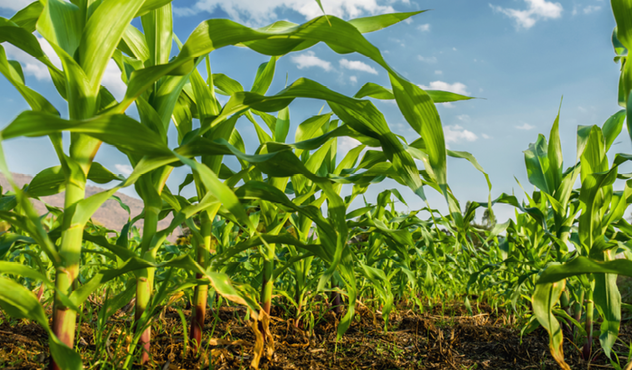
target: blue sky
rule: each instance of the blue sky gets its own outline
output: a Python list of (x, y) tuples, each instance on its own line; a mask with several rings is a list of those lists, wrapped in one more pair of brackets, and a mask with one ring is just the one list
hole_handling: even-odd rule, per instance
[[(543, 132), (547, 137), (563, 95), (560, 129), (566, 165), (573, 164), (576, 154), (575, 133), (578, 125), (601, 124), (619, 109), (616, 103), (619, 66), (614, 63), (610, 36), (615, 25), (609, 2), (601, 0), (498, 0), (482, 1), (460, 0), (322, 0), (325, 11), (345, 19), (395, 11), (431, 10), (392, 27), (367, 35), (368, 39), (382, 51), (388, 63), (414, 83), (430, 88), (449, 90), (481, 98), (469, 101), (438, 105), (449, 148), (471, 152), (490, 175), (493, 186), (492, 197), (501, 193), (522, 192), (513, 176), (530, 192), (522, 151)], [(388, 75), (378, 66), (358, 54), (338, 55), (322, 44), (309, 50), (285, 56), (279, 60), (270, 93), (283, 89), (287, 76), (289, 83), (301, 77), (314, 79), (341, 93), (352, 95), (367, 81), (389, 86)], [(321, 13), (314, 0), (174, 0), (174, 29), (181, 40), (185, 40), (193, 29), (203, 20), (217, 17), (233, 19), (251, 26), (261, 26), (280, 19), (301, 23)], [(3, 144), (12, 172), (33, 174), (58, 162), (48, 138), (11, 140)], [(231, 47), (211, 53), (212, 72), (226, 74), (239, 81), (247, 88), (251, 85), (257, 66), (269, 58), (246, 49)], [(466, 200), (487, 201), (487, 186), (483, 176), (464, 160), (450, 160), (448, 164), (449, 184), (464, 207)], [(67, 109), (55, 90), (43, 67), (5, 43), (8, 56), (23, 63), (28, 85), (47, 96), (62, 113)], [(28, 107), (6, 80), (0, 78), (0, 128)], [(393, 131), (413, 141), (416, 137), (393, 103), (376, 101), (376, 106), (383, 111)], [(295, 101), (290, 108), (293, 126), (290, 135), (301, 121), (319, 112), (323, 103), (311, 101)], [(111, 147), (103, 146), (96, 159), (115, 172), (126, 172), (127, 159)], [(422, 208), (422, 202), (411, 192), (390, 181), (373, 187), (366, 196), (371, 202), (382, 189), (399, 187), (412, 209)], [(125, 93), (117, 68), (112, 63), (102, 83), (118, 97)], [(0, 1), (0, 16), (9, 17), (29, 1)], [(237, 125), (253, 152), (258, 142), (249, 124), (245, 120)], [(631, 153), (630, 141), (625, 130), (612, 150)], [(443, 197), (428, 188), (427, 192), (431, 206), (445, 210)], [(168, 184), (176, 189), (185, 171), (175, 172)], [(498, 219), (506, 219), (513, 211), (508, 207), (497, 207)], [(340, 140), (339, 145), (343, 153), (355, 144), (350, 140)]]

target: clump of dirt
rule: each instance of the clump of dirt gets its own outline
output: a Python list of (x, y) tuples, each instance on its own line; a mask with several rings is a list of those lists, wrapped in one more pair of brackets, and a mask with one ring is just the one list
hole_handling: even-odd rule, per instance
[[(273, 311), (269, 328), (275, 342), (267, 346), (275, 348), (260, 359), (260, 369), (325, 369), (330, 370), (379, 369), (558, 369), (548, 350), (548, 336), (544, 330), (539, 329), (521, 338), (519, 330), (505, 312), (481, 305), (476, 314), (470, 316), (461, 304), (453, 304), (447, 311), (445, 305), (441, 310), (431, 309), (424, 313), (401, 308), (390, 316), (389, 327), (386, 331), (381, 315), (361, 306), (346, 334), (337, 341), (335, 330), (340, 319), (330, 312), (317, 322), (310, 334), (302, 325), (296, 326), (293, 318), (283, 318), (280, 310)], [(200, 356), (193, 356), (191, 343), (184, 341), (185, 328), (177, 310), (168, 308), (153, 322), (151, 359), (153, 368), (166, 370), (187, 369), (248, 369), (253, 359), (255, 336), (243, 308), (224, 307), (209, 312)], [(37, 325), (23, 320), (10, 325), (6, 322), (0, 325), (0, 369), (45, 369), (48, 363), (47, 333)], [(97, 333), (93, 327), (84, 322), (78, 332), (78, 347), (86, 365), (100, 365), (92, 363), (97, 341), (107, 341), (108, 368), (122, 366), (129, 344), (130, 314), (114, 317), (109, 324), (108, 333)], [(565, 345), (566, 360), (573, 369), (589, 369), (589, 365), (580, 359), (578, 351), (570, 342)], [(590, 367), (612, 368), (602, 352), (597, 354)], [(624, 324), (621, 331), (624, 341), (630, 341), (632, 329)], [(186, 318), (191, 313), (183, 309)]]

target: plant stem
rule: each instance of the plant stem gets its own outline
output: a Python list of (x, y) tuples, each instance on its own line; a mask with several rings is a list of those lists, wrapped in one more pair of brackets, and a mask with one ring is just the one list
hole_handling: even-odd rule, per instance
[[(155, 268), (148, 268), (139, 271), (137, 281), (135, 315), (135, 320), (136, 330), (142, 330), (139, 322), (148, 305), (152, 295), (155, 273)], [(160, 209), (155, 207), (146, 206), (144, 211), (145, 213), (143, 229), (143, 235), (141, 245), (141, 250), (143, 254), (143, 258), (147, 260), (154, 261), (153, 251), (149, 250), (151, 240), (156, 233), (158, 220), (158, 216)], [(142, 350), (141, 361), (141, 365), (145, 364), (149, 361), (149, 357), (151, 344), (151, 327), (150, 325), (141, 333), (140, 342)]]
[[(566, 287), (562, 293), (560, 299), (560, 303), (562, 310), (563, 310), (568, 314), (570, 314), (570, 296), (568, 291)], [(571, 331), (571, 328), (568, 321), (563, 321), (562, 325), (563, 333), (565, 333), (565, 335), (570, 335)]]
[[(194, 305), (193, 316), (191, 321), (190, 338), (193, 342), (193, 350), (195, 355), (197, 355), (201, 346), (202, 334), (204, 327), (208, 296), (208, 285), (196, 285), (194, 292)], [(211, 252), (212, 240), (212, 222), (209, 216), (208, 212), (202, 212), (200, 216), (201, 220), (201, 233), (203, 237), (203, 243), (197, 245), (197, 261), (203, 268), (207, 267), (206, 255)], [(199, 273), (195, 275), (199, 279), (204, 276)]]
[(264, 311), (268, 314), (270, 314), (271, 308), (271, 302), (274, 282), (272, 277), (274, 266), (274, 261), (271, 259), (269, 260), (265, 259), (263, 266), (263, 273), (262, 286), (261, 297), (262, 307)]
[[(580, 322), (582, 313), (582, 309), (584, 297), (584, 290), (582, 289), (580, 296), (578, 301), (574, 303), (574, 317), (577, 322)], [(577, 328), (574, 328), (574, 336), (576, 336), (577, 332)]]
[[(59, 267), (56, 273), (56, 284), (57, 290), (66, 294), (70, 295), (75, 280), (78, 274), (81, 257), (81, 252), (83, 232), (83, 225), (71, 225), (71, 219), (73, 212), (69, 211), (64, 217), (62, 239), (60, 251), (64, 267)], [(74, 348), (74, 342), (77, 312), (63, 305), (56, 292), (54, 301), (52, 331), (55, 335), (66, 345), (70, 348)], [(74, 210), (74, 206), (80, 201), (84, 199), (85, 193), (85, 181), (69, 181), (67, 185), (65, 197), (65, 210), (69, 209)], [(54, 370), (63, 370), (51, 359), (50, 368)]]
[(584, 360), (589, 360), (592, 349), (593, 335), (593, 320), (594, 310), (593, 291), (589, 289), (588, 296), (588, 300), (586, 306), (586, 318), (585, 329), (587, 333), (587, 340), (583, 348), (582, 356)]

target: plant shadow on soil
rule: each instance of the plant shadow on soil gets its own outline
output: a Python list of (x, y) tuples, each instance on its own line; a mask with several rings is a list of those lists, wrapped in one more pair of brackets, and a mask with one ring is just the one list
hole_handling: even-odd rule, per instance
[[(273, 354), (261, 358), (260, 369), (533, 369), (558, 369), (548, 350), (548, 337), (542, 327), (520, 339), (520, 329), (508, 323), (508, 317), (501, 308), (496, 313), (483, 303), (478, 308), (478, 313), (469, 316), (463, 304), (453, 304), (448, 309), (439, 307), (421, 313), (400, 309), (390, 316), (389, 330), (385, 332), (382, 317), (363, 307), (358, 308), (355, 319), (342, 339), (336, 342), (336, 316), (331, 312), (315, 325), (312, 336), (294, 326), (292, 319), (285, 320), (274, 315), (281, 316), (281, 312), (273, 312), (269, 328), (275, 340)], [(194, 357), (188, 344), (188, 356), (184, 357), (183, 325), (178, 311), (167, 307), (161, 316), (155, 320), (152, 336), (152, 368), (164, 370), (187, 369), (248, 369), (252, 360), (255, 335), (244, 319), (244, 308), (223, 307), (218, 310), (209, 312), (205, 330), (207, 336), (203, 341), (203, 355)], [(48, 363), (47, 335), (41, 327), (24, 320), (14, 321), (13, 327), (5, 320), (0, 326), (0, 369), (45, 369)], [(131, 321), (132, 314), (119, 313), (110, 323), (115, 327), (108, 339), (107, 362), (106, 366), (91, 362), (96, 347), (93, 328), (84, 322), (78, 332), (79, 346), (86, 368), (119, 368), (126, 354), (125, 345), (114, 345)], [(564, 352), (566, 361), (573, 369), (612, 368), (595, 341), (595, 357), (590, 365), (581, 360), (576, 346), (565, 340)], [(632, 325), (622, 325), (620, 338), (629, 344), (632, 337)], [(212, 334), (217, 339), (210, 343), (208, 336)]]

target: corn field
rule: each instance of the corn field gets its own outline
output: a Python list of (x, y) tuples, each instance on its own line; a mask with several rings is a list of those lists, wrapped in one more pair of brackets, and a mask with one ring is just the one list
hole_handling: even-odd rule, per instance
[[(431, 17), (423, 12), (397, 13), (345, 20), (324, 14), (300, 25), (283, 20), (255, 29), (226, 19), (210, 19), (198, 25), (183, 42), (174, 32), (171, 0), (37, 0), (0, 23), (0, 41), (21, 49), (47, 68), (59, 96), (46, 97), (26, 86), (21, 63), (10, 60), (0, 44), (0, 72), (30, 106), (0, 131), (0, 170), (13, 186), (0, 192), (0, 331), (29, 323), (38, 325), (48, 349), (38, 363), (51, 369), (127, 369), (145, 366), (167, 369), (180, 360), (198, 361), (196, 368), (275, 368), (275, 353), (289, 343), (271, 328), (276, 324), (314, 339), (327, 324), (341, 352), (355, 325), (368, 317), (384, 333), (397, 329), (404, 311), (430, 315), (456, 301), (464, 309), (463, 320), (480, 318), (480, 306), (502, 316), (524, 338), (540, 333), (552, 366), (566, 369), (595, 361), (611, 369), (632, 369), (632, 343), (622, 330), (632, 307), (623, 302), (617, 277), (632, 277), (632, 225), (625, 217), (632, 200), (632, 174), (620, 173), (618, 167), (632, 159), (632, 154), (607, 155), (615, 140), (632, 131), (627, 115), (632, 115), (632, 64), (627, 64), (627, 50), (632, 47), (632, 0), (610, 0), (617, 26), (612, 35), (615, 62), (620, 65), (619, 102), (621, 108), (600, 125), (577, 127), (577, 159), (572, 163), (563, 164), (558, 112), (547, 136), (539, 135), (524, 152), (525, 169), (534, 190), (521, 198), (507, 194), (482, 202), (456, 200), (447, 180), (447, 156), (468, 161), (492, 187), (486, 172), (470, 153), (447, 149), (441, 120), (435, 104), (473, 99), (456, 93), (423, 89), (391, 68), (388, 58), (364, 36), (414, 17)], [(367, 82), (354, 96), (345, 96), (314, 80), (299, 78), (277, 92), (269, 92), (278, 59), (321, 43), (337, 54), (357, 53), (375, 62), (390, 78), (390, 87)], [(37, 174), (27, 186), (14, 183), (1, 143), (17, 138), (48, 136), (60, 163)], [(229, 76), (212, 72), (210, 53), (234, 45), (270, 57), (252, 73), (253, 85), (246, 88)], [(116, 231), (92, 221), (93, 214), (118, 191), (131, 186), (143, 202), (143, 212)], [(427, 206), (414, 212), (399, 212), (395, 204), (408, 202), (396, 189), (382, 191), (374, 202), (352, 210), (351, 203), (388, 178), (410, 189)], [(392, 100), (418, 138), (410, 142), (392, 132), (382, 112), (368, 98)], [(103, 142), (114, 147), (127, 158), (134, 171), (128, 176), (117, 175), (94, 160)], [(299, 124), (294, 138), (289, 137), (292, 102), (303, 99), (320, 101), (324, 108)], [(119, 101), (101, 83), (109, 62), (114, 61), (128, 89)], [(157, 339), (177, 337), (178, 349), (166, 363), (158, 361)], [(48, 206), (44, 215), (36, 211), (31, 200), (64, 192), (64, 207)], [(248, 148), (236, 126), (239, 119), (248, 121), (260, 143)], [(218, 328), (222, 312), (232, 315), (249, 340), (233, 337), (231, 326)], [(504, 223), (495, 223), (493, 205), (505, 204), (515, 208), (515, 216)], [(426, 200), (428, 190), (442, 194), (449, 211), (443, 215)], [(175, 168), (185, 168), (189, 173), (177, 190), (165, 185)], [(338, 138), (353, 138), (361, 144), (343, 156), (337, 154)], [(63, 65), (59, 69), (43, 50), (35, 34), (46, 39)], [(86, 197), (87, 181), (109, 185), (109, 189)], [(196, 195), (189, 198), (179, 195), (185, 186), (194, 186)], [(485, 211), (486, 224), (475, 223), (476, 210)], [(68, 104), (63, 110), (50, 102), (62, 99)], [(168, 130), (177, 129), (177, 141), (169, 141)], [(168, 216), (173, 219), (165, 229), (157, 225)], [(421, 350), (410, 345), (406, 350), (412, 357)], [(231, 355), (240, 365), (221, 363)], [(176, 326), (167, 327), (165, 318), (174, 318)], [(10, 361), (0, 357), (0, 366), (10, 367)], [(351, 195), (343, 195), (343, 184), (352, 189)], [(420, 355), (417, 368), (428, 366)], [(428, 348), (439, 338), (428, 337)], [(131, 24), (139, 18), (142, 30)], [(166, 238), (180, 235), (174, 244)], [(505, 368), (491, 361), (490, 368)]]

